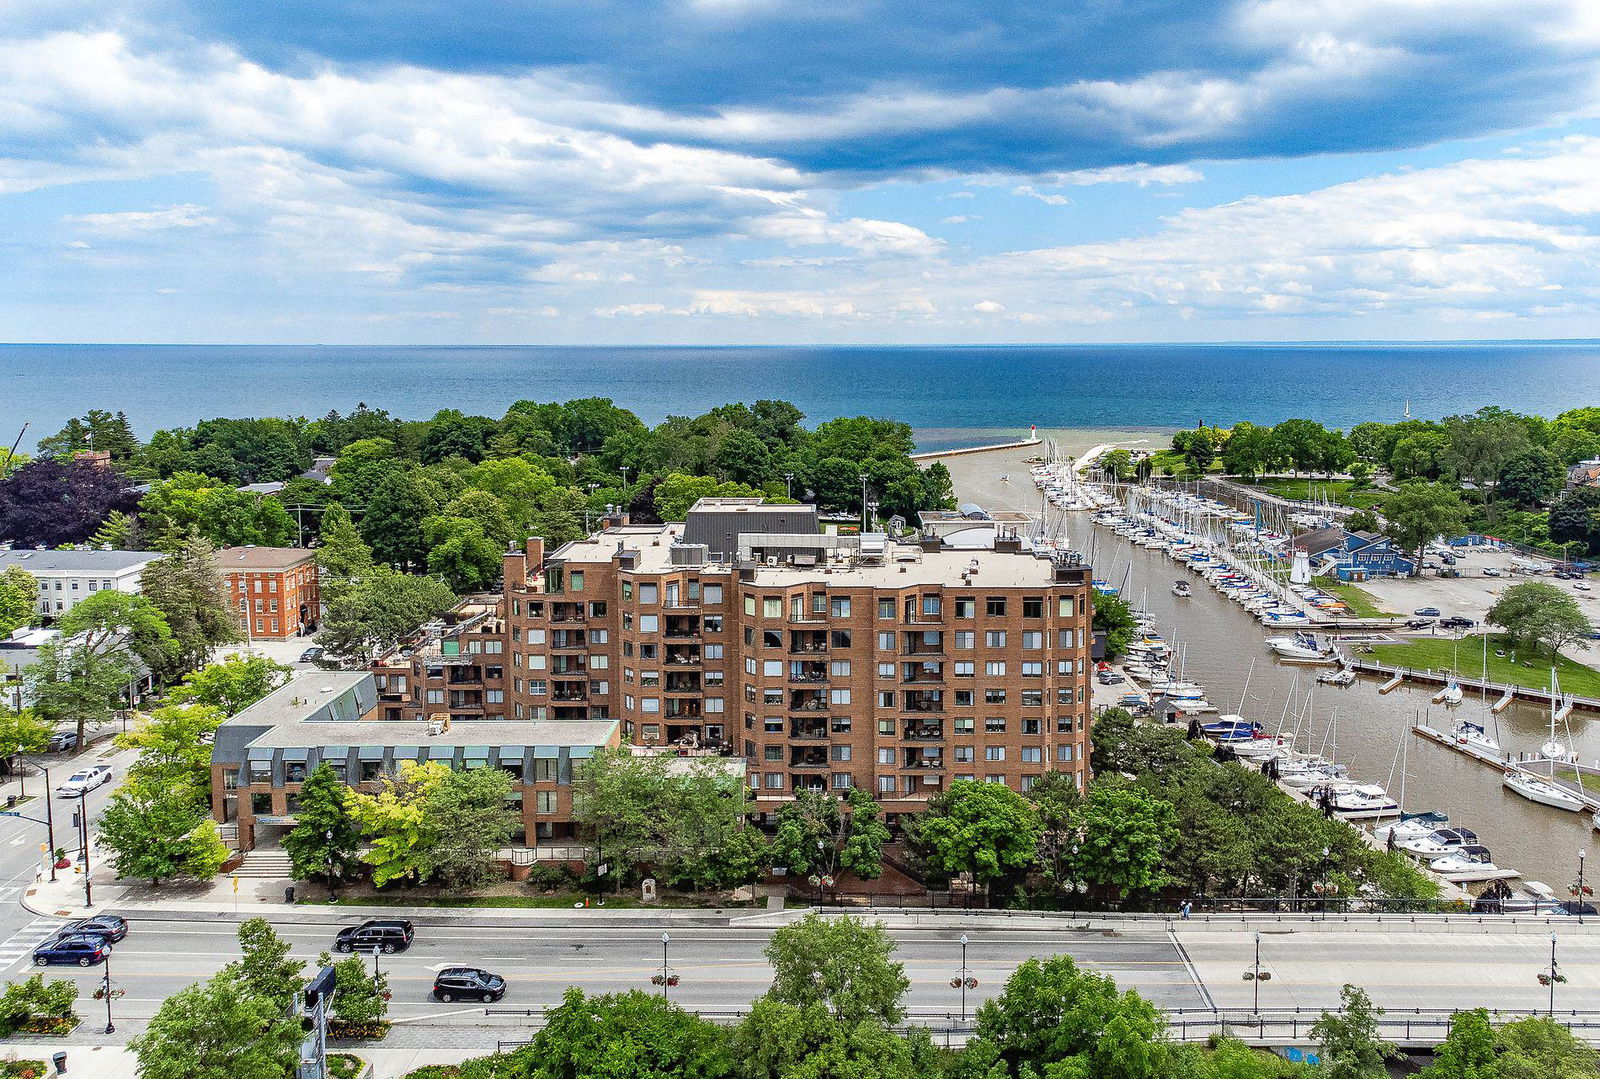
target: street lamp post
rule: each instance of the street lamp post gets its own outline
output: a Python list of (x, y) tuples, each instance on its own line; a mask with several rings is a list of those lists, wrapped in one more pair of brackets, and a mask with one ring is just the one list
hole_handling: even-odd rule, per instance
[(964, 934), (958, 939), (961, 947), (961, 966), (956, 977), (951, 980), (952, 987), (959, 988), (961, 997), (961, 1021), (964, 1026), (967, 1021), (968, 1012), (967, 1007), (967, 989), (976, 988), (978, 984), (977, 980), (971, 976), (971, 972), (967, 963), (967, 949), (969, 942), (968, 935)]
[(661, 987), (663, 998), (668, 997), (668, 987), (678, 984), (678, 977), (669, 966), (668, 957), (669, 934), (663, 931), (661, 938), (663, 959), (659, 972), (652, 976), (651, 981)]
[(43, 769), (44, 781), (44, 797), (46, 812), (47, 840), (49, 845), (48, 858), (50, 869), (50, 882), (57, 882), (57, 857), (53, 826), (53, 796), (50, 788), (49, 771), (47, 766)]
[(1322, 851), (1321, 876), (1321, 896), (1322, 918), (1326, 920), (1328, 907), (1328, 875), (1330, 863), (1331, 849), (1325, 846)]
[(880, 503), (878, 500), (874, 499), (868, 502), (869, 516), (870, 521), (875, 525), (876, 523), (876, 516)]
[(1251, 969), (1246, 971), (1243, 976), (1245, 980), (1253, 983), (1253, 1013), (1260, 1016), (1259, 988), (1260, 984), (1271, 979), (1271, 972), (1261, 970), (1261, 933), (1257, 930), (1254, 935), (1254, 961)]
[(84, 880), (85, 907), (93, 907), (89, 845), (89, 832), (87, 822), (87, 799), (88, 790), (84, 789), (78, 793), (77, 825), (80, 839), (80, 863)]
[(325, 849), (327, 869), (329, 900), (330, 904), (338, 902), (337, 885), (334, 869), (334, 853), (332, 847), (334, 832), (328, 828), (325, 832)]
[(105, 961), (101, 991), (105, 999), (107, 1020), (104, 1033), (108, 1035), (115, 1033), (112, 1009), (112, 1002), (115, 996), (120, 995), (118, 991), (114, 989), (111, 977), (111, 957), (108, 949)]
[(792, 487), (794, 476), (794, 472), (785, 472), (784, 477), (786, 481), (786, 497), (792, 501)]
[(1556, 955), (1557, 939), (1556, 934), (1552, 931), (1550, 940), (1551, 948), (1549, 968), (1538, 975), (1539, 984), (1549, 987), (1548, 1015), (1553, 1018), (1555, 990), (1556, 985), (1567, 981), (1566, 976), (1559, 971)]
[(1577, 904), (1575, 910), (1581, 925), (1582, 923), (1586, 901), (1586, 895), (1589, 890), (1585, 885), (1585, 869), (1586, 851), (1580, 850), (1578, 854), (1578, 869), (1576, 882), (1571, 890)]

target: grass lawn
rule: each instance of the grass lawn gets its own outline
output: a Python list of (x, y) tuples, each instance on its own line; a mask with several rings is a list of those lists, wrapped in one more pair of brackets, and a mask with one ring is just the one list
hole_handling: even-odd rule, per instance
[[(1421, 638), (1402, 643), (1373, 645), (1373, 656), (1382, 663), (1420, 669), (1454, 667), (1463, 675), (1476, 677), (1482, 670), (1482, 635), (1472, 635), (1460, 639), (1459, 648), (1453, 640)], [(1509, 659), (1513, 648), (1508, 639), (1499, 635), (1489, 635), (1488, 677), (1492, 682), (1512, 684), (1528, 688), (1543, 689), (1549, 686), (1550, 660), (1542, 653), (1530, 660), (1520, 657), (1514, 666)], [(1600, 672), (1561, 656), (1555, 664), (1561, 690), (1581, 696), (1600, 697)], [(1496, 649), (1507, 651), (1505, 658), (1494, 655)]]
[(1383, 500), (1385, 492), (1370, 488), (1353, 489), (1353, 481), (1317, 479), (1305, 477), (1258, 477), (1253, 484), (1278, 497), (1293, 500), (1326, 500), (1337, 504), (1360, 508), (1376, 507)]
[(1379, 606), (1379, 602), (1376, 597), (1355, 585), (1334, 581), (1326, 583), (1318, 583), (1319, 587), (1345, 602), (1353, 616), (1364, 618), (1375, 618), (1393, 615), (1395, 612), (1388, 611)]

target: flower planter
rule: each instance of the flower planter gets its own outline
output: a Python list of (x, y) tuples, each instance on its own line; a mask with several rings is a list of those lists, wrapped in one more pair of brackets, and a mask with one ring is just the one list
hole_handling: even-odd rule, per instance
[(334, 1019), (328, 1021), (328, 1039), (344, 1042), (352, 1042), (382, 1040), (389, 1033), (392, 1024), (386, 1020), (363, 1022), (353, 1022)]
[(68, 1018), (36, 1017), (29, 1019), (11, 1036), (19, 1038), (60, 1038), (72, 1034), (82, 1022), (81, 1018), (75, 1016)]

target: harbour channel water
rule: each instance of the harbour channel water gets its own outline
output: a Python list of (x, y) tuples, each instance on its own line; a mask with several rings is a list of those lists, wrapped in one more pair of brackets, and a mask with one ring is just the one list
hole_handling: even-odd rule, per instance
[[(1587, 812), (1567, 812), (1531, 803), (1501, 786), (1501, 772), (1409, 731), (1417, 720), (1444, 731), (1461, 718), (1483, 723), (1507, 751), (1531, 753), (1548, 737), (1548, 710), (1517, 703), (1495, 718), (1473, 695), (1453, 710), (1431, 704), (1431, 690), (1407, 684), (1384, 696), (1377, 680), (1364, 677), (1348, 688), (1312, 684), (1319, 668), (1276, 661), (1264, 643), (1265, 631), (1250, 615), (1163, 553), (1139, 547), (1093, 524), (1090, 513), (1066, 513), (1061, 528), (1074, 549), (1092, 557), (1095, 577), (1118, 585), (1127, 577), (1126, 597), (1152, 613), (1164, 638), (1185, 654), (1185, 676), (1206, 686), (1208, 699), (1224, 713), (1238, 712), (1275, 730), (1292, 693), (1290, 728), (1309, 688), (1313, 694), (1310, 717), (1295, 743), (1298, 750), (1325, 751), (1347, 767), (1352, 778), (1385, 786), (1398, 800), (1402, 788), (1398, 756), (1402, 738), (1407, 738), (1404, 807), (1409, 811), (1435, 810), (1448, 813), (1454, 824), (1473, 829), (1499, 865), (1519, 870), (1525, 879), (1542, 880), (1563, 896), (1576, 877), (1579, 850), (1600, 849)], [(982, 455), (951, 461), (959, 494), (988, 508), (1038, 512), (1038, 497), (1018, 451), (984, 460)], [(1569, 722), (1574, 749), (1586, 764), (1600, 758), (1600, 719), (1575, 712)], [(1194, 596), (1182, 600), (1170, 592), (1175, 579), (1190, 580)], [(989, 482), (983, 477), (1008, 473), (1011, 482)], [(1600, 858), (1590, 868), (1600, 877)]]

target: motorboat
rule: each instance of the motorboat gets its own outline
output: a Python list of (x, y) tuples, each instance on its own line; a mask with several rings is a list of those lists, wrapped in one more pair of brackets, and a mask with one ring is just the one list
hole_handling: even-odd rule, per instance
[(1265, 733), (1262, 725), (1238, 715), (1224, 715), (1215, 721), (1199, 725), (1200, 732), (1211, 738), (1237, 739), (1257, 736)]
[(1394, 823), (1377, 826), (1374, 830), (1373, 835), (1379, 842), (1386, 843), (1393, 837), (1396, 844), (1405, 839), (1423, 837), (1449, 825), (1449, 818), (1447, 814), (1434, 811), (1427, 811), (1419, 813), (1404, 814)]
[(1463, 692), (1453, 673), (1448, 678), (1446, 684), (1432, 699), (1435, 703), (1441, 703), (1447, 706), (1459, 705), (1463, 699)]
[(1400, 815), (1400, 805), (1380, 786), (1369, 784), (1358, 784), (1330, 788), (1327, 795), (1332, 811), (1341, 816), (1354, 819), (1367, 819)]
[(1348, 687), (1356, 681), (1356, 674), (1352, 671), (1345, 668), (1335, 672), (1325, 672), (1317, 676), (1317, 683), (1332, 685), (1339, 687)]
[(1499, 756), (1501, 748), (1496, 740), (1487, 733), (1482, 725), (1464, 720), (1452, 727), (1451, 736), (1457, 745)]
[(1313, 758), (1307, 760), (1278, 764), (1278, 781), (1288, 786), (1297, 789), (1304, 789), (1316, 786), (1336, 783), (1342, 780), (1347, 773), (1346, 767), (1320, 758)]
[(1501, 879), (1520, 876), (1516, 871), (1502, 868), (1495, 865), (1487, 848), (1479, 845), (1469, 845), (1428, 862), (1429, 869), (1449, 881), (1458, 883), (1474, 881)]
[(1565, 788), (1547, 780), (1518, 770), (1508, 770), (1503, 777), (1503, 785), (1511, 790), (1532, 801), (1552, 807), (1569, 811), (1580, 811), (1587, 807), (1585, 801)]
[(1395, 845), (1399, 848), (1415, 855), (1432, 858), (1444, 856), (1462, 848), (1479, 844), (1476, 832), (1462, 828), (1447, 828), (1436, 830), (1423, 837), (1414, 837), (1396, 840)]
[(1172, 595), (1182, 598), (1189, 598), (1192, 594), (1192, 589), (1188, 581), (1179, 580), (1174, 583), (1172, 587)]
[(1278, 656), (1286, 659), (1319, 662), (1326, 662), (1330, 657), (1330, 650), (1323, 648), (1312, 633), (1296, 633), (1288, 636), (1269, 637), (1266, 642)]
[(1249, 759), (1263, 759), (1286, 750), (1292, 745), (1291, 739), (1283, 735), (1274, 736), (1263, 734), (1258, 734), (1252, 737), (1233, 739), (1219, 739), (1219, 745), (1231, 750), (1236, 756)]

